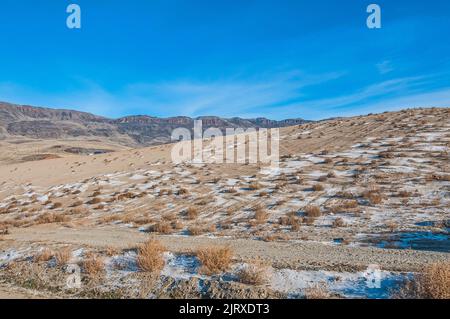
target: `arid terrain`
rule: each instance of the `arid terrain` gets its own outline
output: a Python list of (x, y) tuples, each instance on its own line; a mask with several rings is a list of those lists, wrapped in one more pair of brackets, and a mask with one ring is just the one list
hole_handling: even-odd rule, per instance
[[(97, 136), (51, 136), (36, 138), (6, 134), (0, 144), (0, 298), (11, 296), (37, 298), (293, 298), (391, 298), (400, 287), (430, 264), (448, 265), (450, 261), (450, 157), (450, 108), (429, 108), (334, 119), (293, 125), (280, 128), (280, 162), (278, 168), (257, 164), (173, 164), (171, 160), (172, 143), (145, 147), (126, 135), (113, 139)], [(68, 285), (67, 281), (79, 272), (81, 280), (79, 288)], [(373, 267), (380, 285), (369, 285)], [(54, 151), (59, 144), (64, 151)]]

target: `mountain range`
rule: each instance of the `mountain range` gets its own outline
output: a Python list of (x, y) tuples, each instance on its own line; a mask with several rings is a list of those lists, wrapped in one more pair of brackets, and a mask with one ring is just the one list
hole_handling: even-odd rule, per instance
[(215, 116), (205, 116), (194, 118), (182, 116), (163, 118), (141, 115), (127, 116), (115, 119), (99, 116), (89, 113), (72, 110), (46, 108), (0, 102), (0, 139), (5, 139), (13, 137), (24, 137), (36, 139), (56, 139), (79, 138), (98, 138), (107, 139), (113, 142), (129, 146), (148, 146), (166, 143), (170, 141), (171, 132), (176, 128), (182, 127), (193, 130), (194, 120), (202, 120), (203, 128), (217, 127), (223, 131), (227, 128), (270, 128), (283, 127), (302, 124), (309, 121), (300, 118), (277, 121), (264, 118), (246, 119), (237, 117), (231, 118), (223, 118)]

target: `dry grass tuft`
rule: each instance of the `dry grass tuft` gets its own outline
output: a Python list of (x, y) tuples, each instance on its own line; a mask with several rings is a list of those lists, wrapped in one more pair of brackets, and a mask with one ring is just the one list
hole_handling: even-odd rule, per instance
[(36, 218), (36, 223), (39, 224), (44, 224), (57, 223), (66, 222), (70, 221), (70, 218), (67, 216), (61, 213), (45, 213)]
[(262, 285), (268, 283), (268, 273), (269, 275), (268, 267), (263, 264), (263, 263), (259, 261), (256, 261), (246, 264), (237, 271), (238, 281), (245, 284), (250, 285)]
[(196, 254), (202, 266), (201, 268), (201, 272), (209, 275), (214, 274), (221, 273), (228, 270), (230, 266), (232, 259), (232, 250), (228, 247), (207, 247), (197, 250)]
[(71, 247), (64, 247), (55, 252), (54, 256), (56, 261), (56, 264), (59, 266), (63, 266), (69, 263), (69, 262), (72, 257), (72, 250), (69, 248)]
[(345, 225), (345, 223), (343, 219), (339, 217), (335, 219), (334, 220), (332, 224), (332, 228), (344, 227)]
[(398, 224), (396, 222), (392, 221), (387, 221), (389, 222), (386, 222), (385, 226), (390, 230), (388, 231), (393, 232), (398, 228)]
[(33, 259), (36, 262), (47, 262), (52, 259), (54, 255), (52, 251), (48, 248), (44, 248), (44, 249), (35, 255)]
[(193, 220), (197, 218), (199, 214), (198, 210), (194, 207), (189, 207), (186, 212), (186, 217), (191, 220)]
[(257, 208), (255, 212), (253, 217), (257, 224), (261, 224), (266, 223), (269, 216), (269, 215), (265, 210), (261, 208)]
[(324, 190), (324, 186), (320, 184), (316, 184), (312, 186), (313, 191), (322, 191)]
[(151, 239), (139, 246), (138, 250), (137, 263), (139, 267), (142, 271), (149, 272), (157, 272), (161, 271), (164, 266), (163, 252), (165, 251), (165, 247), (158, 241), (153, 239)]
[(121, 254), (122, 250), (121, 249), (110, 246), (105, 249), (105, 254), (110, 257), (111, 257)]
[(185, 195), (189, 194), (189, 193), (188, 189), (184, 188), (180, 188), (178, 191), (178, 195)]
[(173, 231), (172, 225), (170, 222), (162, 221), (161, 221), (149, 227), (148, 230), (150, 232), (156, 232), (162, 234), (171, 234)]
[(393, 294), (393, 298), (408, 299), (450, 299), (450, 262), (440, 262), (442, 263), (437, 263), (426, 266), (421, 273), (417, 275), (411, 280), (407, 280), (401, 288)]
[(89, 252), (85, 258), (82, 263), (82, 267), (83, 271), (84, 272), (90, 276), (94, 277), (99, 275), (103, 273), (105, 271), (104, 262), (103, 258), (96, 256), (93, 252)]
[(320, 217), (322, 214), (319, 206), (310, 205), (305, 208), (305, 213), (307, 217), (312, 218)]
[(188, 227), (187, 232), (188, 230), (189, 235), (193, 236), (197, 236), (202, 234), (206, 232), (206, 230), (202, 227), (197, 225), (193, 225), (193, 226)]
[(171, 222), (171, 227), (175, 230), (179, 230), (183, 228), (184, 226), (182, 222), (177, 220)]
[(255, 182), (253, 183), (251, 183), (248, 187), (249, 190), (257, 190), (261, 188), (261, 185), (259, 183)]
[(0, 222), (0, 235), (8, 235), (10, 233), (9, 230), (8, 225), (2, 224)]
[(379, 204), (383, 201), (383, 197), (379, 191), (375, 190), (368, 190), (363, 193), (363, 197), (369, 201), (371, 203), (369, 204), (375, 205)]

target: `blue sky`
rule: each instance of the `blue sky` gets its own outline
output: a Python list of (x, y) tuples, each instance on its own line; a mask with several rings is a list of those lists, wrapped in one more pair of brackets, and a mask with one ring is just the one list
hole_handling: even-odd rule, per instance
[[(185, 115), (190, 116), (208, 115), (253, 117), (318, 119), (421, 106), (450, 106), (450, 1), (434, 0), (375, 0), (369, 1), (353, 0), (277, 1), (255, 0), (70, 0), (2, 0), (0, 6), (0, 100), (23, 104), (76, 109), (111, 117), (138, 114), (165, 116)], [(82, 30), (71, 30), (66, 27), (66, 6), (71, 3), (80, 4), (82, 11)], [(366, 25), (366, 6), (377, 2), (382, 8), (382, 30), (369, 30)]]

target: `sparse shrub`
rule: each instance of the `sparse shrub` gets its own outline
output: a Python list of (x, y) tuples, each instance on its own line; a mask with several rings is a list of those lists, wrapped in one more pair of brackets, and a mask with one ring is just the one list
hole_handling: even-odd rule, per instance
[(123, 193), (118, 195), (116, 198), (117, 201), (120, 201), (128, 199), (133, 199), (137, 197), (137, 195), (131, 192), (125, 192)]
[(201, 268), (201, 272), (209, 275), (214, 274), (220, 273), (228, 270), (230, 266), (232, 259), (232, 250), (228, 247), (207, 247), (198, 250), (196, 254), (202, 266)]
[(164, 214), (162, 217), (162, 220), (167, 221), (172, 221), (176, 219), (177, 217), (178, 216), (174, 213), (166, 213), (168, 214)]
[(394, 221), (390, 221), (388, 222), (387, 222), (385, 226), (388, 228), (390, 232), (394, 232), (397, 228), (398, 226)]
[(171, 224), (172, 228), (175, 230), (179, 230), (183, 228), (183, 223), (181, 221), (175, 220), (176, 221), (172, 221)]
[(149, 231), (151, 232), (155, 232), (163, 234), (169, 234), (173, 232), (173, 230), (170, 222), (162, 221), (161, 221), (149, 227)]
[(121, 253), (121, 250), (117, 248), (110, 246), (108, 246), (105, 250), (105, 254), (110, 257), (118, 255)]
[(337, 195), (339, 197), (347, 199), (354, 199), (355, 195), (351, 192), (341, 191), (342, 192), (338, 192)]
[(394, 152), (387, 150), (389, 151), (384, 151), (379, 153), (379, 157), (382, 158), (387, 159), (391, 159), (395, 157), (395, 153), (392, 153)]
[(291, 231), (299, 231), (300, 229), (300, 220), (298, 218), (292, 217), (291, 216), (290, 223), (291, 227)]
[(363, 197), (369, 201), (371, 203), (369, 204), (375, 205), (379, 204), (383, 201), (383, 197), (379, 191), (375, 190), (368, 190), (363, 193)]
[(142, 271), (151, 272), (157, 272), (161, 271), (164, 265), (163, 253), (165, 249), (163, 245), (159, 241), (151, 239), (139, 246), (138, 251), (137, 259), (137, 263), (139, 267)]
[(280, 225), (287, 226), (291, 226), (291, 231), (298, 231), (300, 228), (300, 219), (296, 216), (296, 212), (294, 211), (289, 213), (285, 216), (280, 217), (279, 222)]
[(58, 213), (45, 213), (37, 217), (36, 222), (38, 224), (44, 224), (57, 223), (66, 222), (70, 221), (70, 218), (67, 216), (61, 213), (57, 214)]
[(8, 225), (2, 224), (0, 224), (0, 235), (8, 235), (10, 233), (9, 230)]
[(67, 264), (70, 260), (72, 256), (72, 252), (70, 248), (68, 247), (64, 247), (55, 252), (54, 256), (56, 261), (56, 264), (59, 266), (63, 266)]
[(192, 236), (197, 236), (202, 234), (205, 233), (205, 229), (202, 227), (197, 225), (193, 225), (193, 226), (188, 227), (187, 232)]
[(335, 178), (336, 177), (336, 173), (332, 171), (328, 173), (327, 176), (329, 178)]
[(99, 257), (92, 253), (88, 253), (86, 257), (83, 261), (82, 264), (82, 268), (85, 273), (93, 277), (98, 275), (104, 272), (105, 271), (103, 258)]
[(208, 226), (207, 229), (208, 232), (213, 233), (217, 230), (217, 228), (215, 224), (212, 224)]
[(305, 215), (310, 218), (313, 217), (313, 218), (320, 217), (322, 214), (319, 206), (310, 205), (305, 208)]
[(49, 248), (45, 248), (42, 250), (34, 256), (33, 260), (36, 262), (47, 262), (52, 259), (54, 254), (53, 253)]
[(394, 292), (393, 297), (403, 299), (450, 299), (450, 262), (441, 262), (426, 266), (422, 271), (422, 272), (416, 275), (412, 279), (406, 280), (400, 289)]
[(189, 207), (186, 212), (186, 215), (188, 219), (192, 220), (197, 218), (199, 214), (198, 210), (194, 207)]
[(320, 184), (316, 184), (314, 185), (313, 185), (312, 189), (317, 192), (318, 191), (322, 191), (324, 190), (324, 186)]
[(345, 201), (341, 204), (343, 208), (348, 209), (353, 209), (358, 207), (359, 205), (357, 200), (347, 200), (349, 201)]
[(343, 227), (345, 226), (345, 223), (343, 219), (339, 217), (335, 219), (334, 220), (332, 224), (333, 229), (334, 228)]
[(256, 222), (256, 223), (261, 224), (265, 223), (267, 220), (269, 216), (269, 215), (265, 210), (261, 208), (257, 208), (255, 211), (254, 216), (255, 217), (253, 217)]
[(413, 195), (409, 192), (405, 190), (402, 190), (398, 192), (398, 196), (403, 198), (407, 198), (412, 196)]
[(159, 192), (159, 196), (169, 195), (173, 195), (171, 194), (173, 193), (171, 189), (161, 189)]
[(262, 264), (263, 263), (259, 261), (255, 261), (250, 263), (243, 265), (237, 272), (238, 281), (245, 284), (250, 285), (262, 285), (268, 283), (268, 270), (266, 266)]
[(223, 190), (224, 193), (235, 194), (237, 193), (237, 191), (235, 187), (229, 187)]
[(259, 183), (255, 182), (254, 182), (252, 183), (248, 186), (249, 191), (250, 190), (257, 190), (261, 188), (261, 185)]

